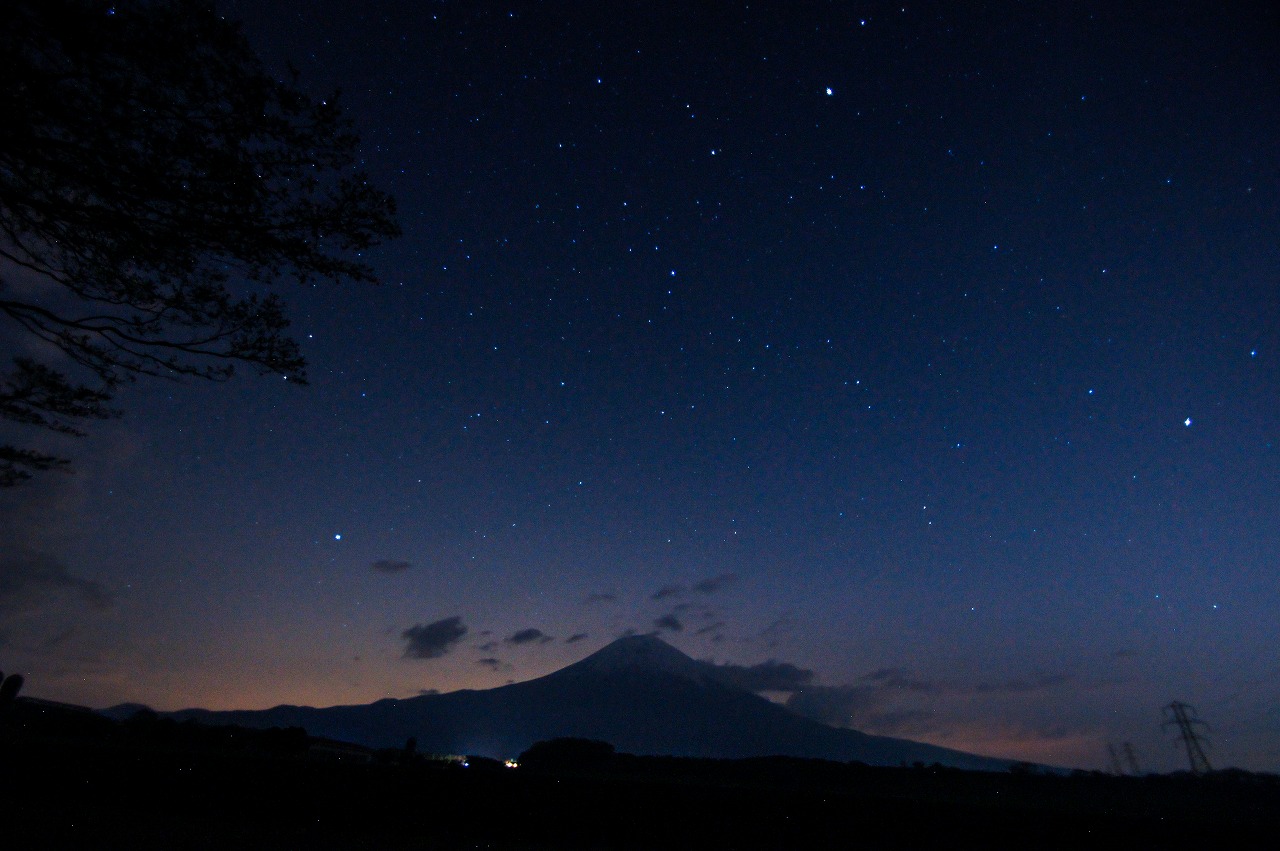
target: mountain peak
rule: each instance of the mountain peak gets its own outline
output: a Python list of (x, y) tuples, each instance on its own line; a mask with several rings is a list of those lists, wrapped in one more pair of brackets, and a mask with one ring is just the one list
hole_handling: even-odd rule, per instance
[(925, 744), (833, 728), (802, 717), (755, 694), (726, 683), (722, 666), (695, 660), (651, 634), (622, 637), (575, 664), (545, 676), (488, 690), (463, 690), (398, 701), (386, 700), (363, 706), (340, 706), (321, 709), (283, 706), (261, 711), (221, 712), (193, 710), (165, 715), (210, 723), (237, 724), (258, 728), (301, 726), (311, 734), (382, 748), (395, 747), (413, 736), (425, 752), (468, 753), (504, 758), (520, 753), (535, 742), (562, 737), (587, 738), (610, 742), (622, 753), (728, 758), (779, 755), (890, 765), (918, 762), (1005, 771), (1008, 763)]
[(657, 671), (695, 678), (705, 673), (705, 665), (693, 659), (654, 635), (632, 635), (620, 638), (570, 667), (579, 670), (587, 670), (597, 672), (610, 672), (628, 670)]

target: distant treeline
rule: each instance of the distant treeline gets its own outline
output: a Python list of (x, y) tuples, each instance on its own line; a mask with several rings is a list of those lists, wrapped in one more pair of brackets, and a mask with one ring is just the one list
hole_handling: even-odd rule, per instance
[(9, 740), (45, 741), (90, 747), (112, 746), (194, 752), (250, 753), (273, 757), (301, 756), (308, 751), (308, 734), (301, 728), (257, 730), (235, 726), (212, 726), (166, 718), (149, 709), (140, 709), (122, 722), (77, 707), (42, 700), (19, 699), (9, 717), (5, 732)]

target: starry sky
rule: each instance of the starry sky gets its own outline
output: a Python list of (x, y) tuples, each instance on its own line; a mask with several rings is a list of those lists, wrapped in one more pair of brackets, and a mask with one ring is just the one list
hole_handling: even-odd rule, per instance
[(0, 493), (0, 533), (11, 542), (0, 580), (0, 667), (27, 673), (29, 694), (96, 706), (136, 700), (164, 709), (328, 705), (500, 684), (546, 674), (629, 632), (655, 632), (691, 656), (754, 667), (768, 696), (828, 722), (1007, 757), (1103, 769), (1107, 743), (1132, 742), (1144, 769), (1183, 767), (1160, 707), (1187, 700), (1211, 726), (1213, 764), (1280, 771), (1280, 455), (1280, 158), (1280, 14), (1271, 3), (392, 2), (226, 0), (218, 10), (237, 20), (270, 68), (293, 64), (316, 97), (340, 87), (374, 179), (398, 198), (403, 237), (368, 254), (383, 283), (282, 290), (311, 368), (306, 389), (246, 374), (227, 384), (140, 382), (119, 397), (126, 414), (68, 447), (76, 470)]

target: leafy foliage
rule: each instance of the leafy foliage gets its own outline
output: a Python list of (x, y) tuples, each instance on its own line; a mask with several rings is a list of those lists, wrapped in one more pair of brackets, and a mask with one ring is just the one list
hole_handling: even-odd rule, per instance
[[(358, 138), (332, 98), (318, 101), (300, 91), (294, 73), (282, 81), (267, 73), (238, 28), (195, 0), (19, 0), (0, 7), (0, 313), (39, 340), (56, 366), (17, 356), (0, 387), (0, 418), (76, 435), (75, 421), (112, 416), (112, 391), (139, 375), (226, 380), (238, 364), (305, 383), (305, 364), (273, 285), (285, 280), (373, 282), (376, 276), (359, 253), (398, 233), (392, 198), (370, 185), (357, 163)], [(63, 462), (37, 451), (0, 446), (0, 485), (12, 484)]]

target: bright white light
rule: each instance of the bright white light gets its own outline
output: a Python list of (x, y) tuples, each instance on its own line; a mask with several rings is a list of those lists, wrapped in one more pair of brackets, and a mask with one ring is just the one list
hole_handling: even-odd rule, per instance
[(334, 540), (341, 540), (343, 536), (339, 533), (338, 533), (334, 535)]
[(830, 86), (825, 89), (825, 93), (828, 97), (833, 95), (833, 90)]
[(1192, 425), (1192, 418), (1188, 417), (1184, 420), (1184, 426), (1189, 427)]

